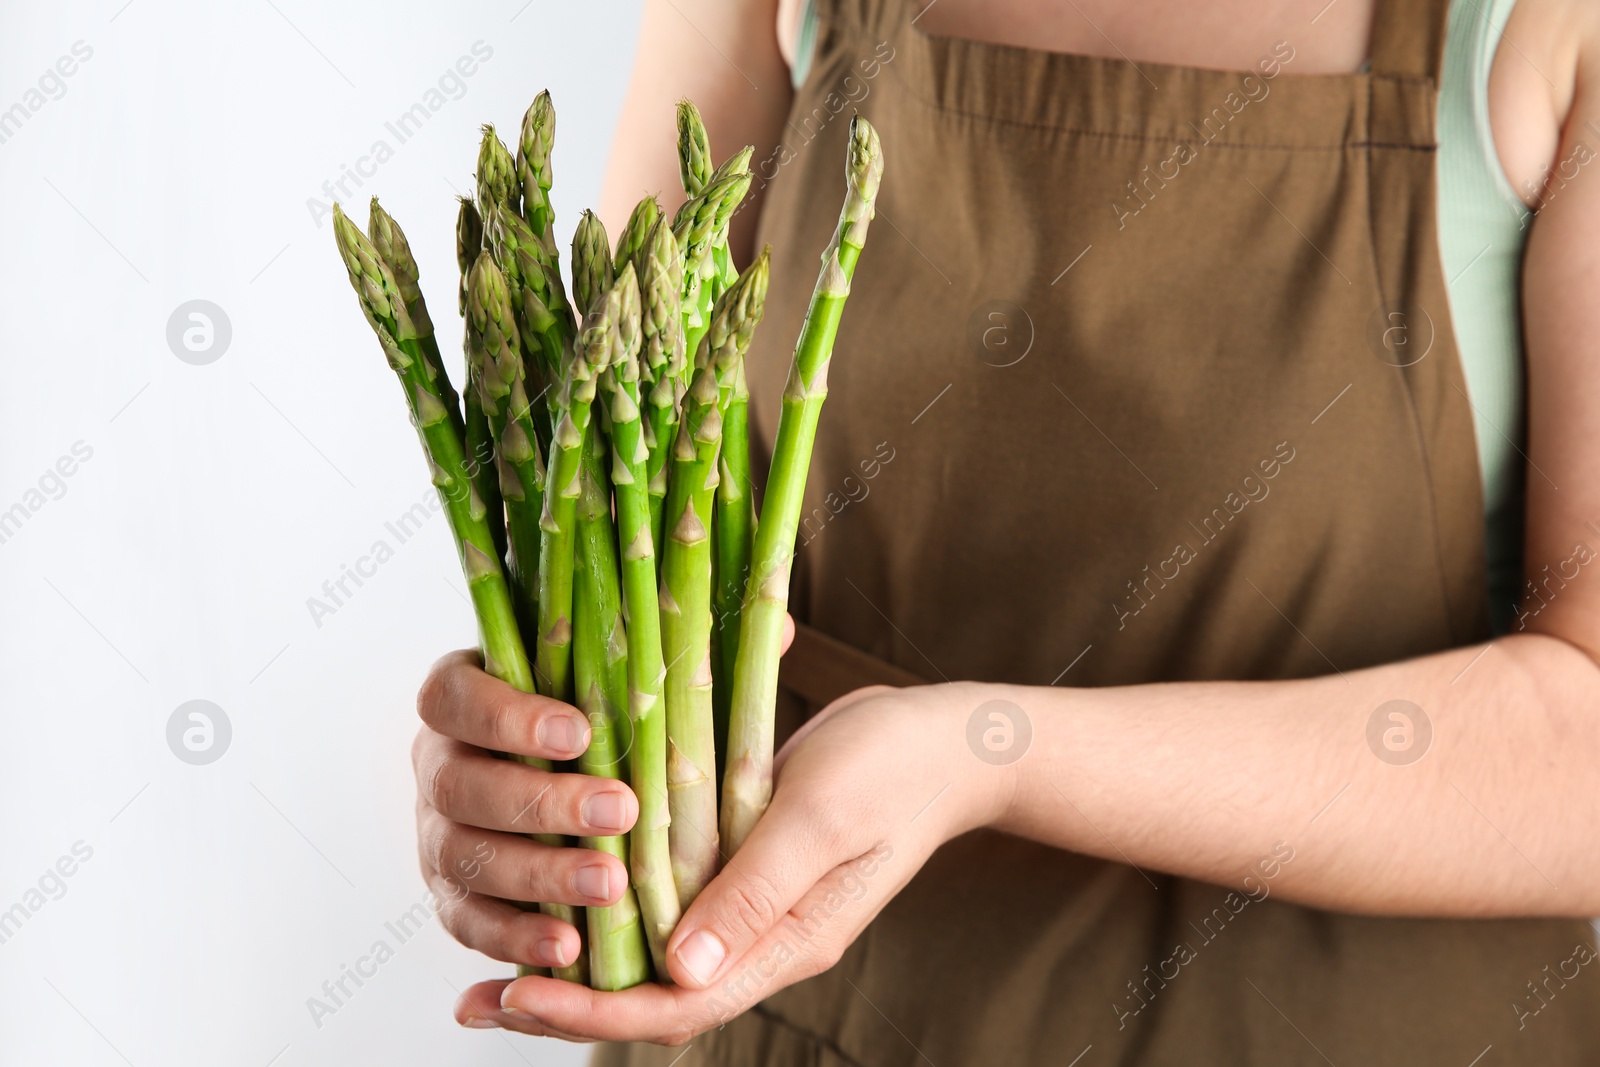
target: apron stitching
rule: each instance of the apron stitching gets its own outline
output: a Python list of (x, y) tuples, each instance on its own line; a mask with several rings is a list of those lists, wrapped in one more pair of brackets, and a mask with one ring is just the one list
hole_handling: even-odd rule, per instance
[[(885, 19), (886, 25), (876, 25), (853, 14), (841, 14), (837, 4), (819, 5), (817, 11), (818, 29), (826, 28), (840, 37), (851, 30), (882, 34), (885, 40), (892, 36), (903, 44), (908, 34), (916, 47), (950, 47), (964, 50), (987, 51), (999, 54), (1014, 52), (1030, 57), (1043, 57), (1047, 63), (1058, 59), (1123, 66), (1129, 61), (1113, 57), (1071, 52), (1060, 52), (970, 38), (934, 34), (918, 29), (901, 15)], [(1426, 73), (1413, 73), (1405, 71), (1371, 70), (1363, 73), (1392, 81), (1418, 85), (1435, 83), (1437, 79)], [(1151, 61), (1144, 65), (1151, 69), (1208, 74), (1251, 74), (1250, 69), (1230, 70)], [(1346, 74), (1289, 75), (1289, 77), (1362, 77), (1363, 71)]]
[[(912, 100), (935, 112), (960, 116), (1018, 128), (1067, 133), (1111, 139), (1163, 144), (1170, 143), (1174, 137), (1134, 134), (1012, 119), (948, 106), (926, 98), (896, 73), (891, 75), (898, 81)], [(1335, 152), (1355, 149), (1386, 148), (1433, 153), (1437, 151), (1437, 143), (1420, 144), (1368, 141), (1360, 141), (1331, 145), (1302, 145), (1271, 143), (1231, 143), (1212, 141), (1205, 147), (1238, 150), (1326, 151)], [(1369, 85), (1369, 112), (1371, 90)]]

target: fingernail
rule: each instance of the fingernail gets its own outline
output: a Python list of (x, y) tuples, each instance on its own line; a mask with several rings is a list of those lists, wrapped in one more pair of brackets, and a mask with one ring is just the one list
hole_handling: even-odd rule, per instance
[(560, 752), (576, 752), (579, 746), (580, 728), (577, 720), (573, 715), (562, 714), (548, 716), (541, 720), (537, 728), (536, 737), (541, 746), (548, 750)]
[(610, 897), (609, 887), (610, 871), (608, 866), (602, 864), (582, 867), (577, 870), (574, 876), (574, 887), (579, 895), (602, 901), (608, 901)]
[(593, 829), (620, 833), (625, 828), (625, 806), (623, 796), (615, 792), (603, 792), (590, 797), (583, 803), (581, 813), (583, 820)]
[(499, 1028), (500, 1024), (487, 1018), (480, 1016), (469, 1016), (459, 1024), (465, 1028), (484, 1029)]
[(681, 943), (676, 952), (679, 962), (690, 975), (702, 985), (709, 983), (726, 956), (726, 949), (719, 939), (707, 931), (701, 930), (691, 934)]
[(567, 962), (563, 942), (559, 939), (545, 939), (538, 943), (535, 950), (535, 956), (550, 965), (559, 966), (565, 966)]
[(506, 987), (503, 993), (500, 1007), (503, 1013), (528, 1018), (534, 1017), (532, 1012), (511, 1002), (513, 996), (521, 994), (514, 984)]

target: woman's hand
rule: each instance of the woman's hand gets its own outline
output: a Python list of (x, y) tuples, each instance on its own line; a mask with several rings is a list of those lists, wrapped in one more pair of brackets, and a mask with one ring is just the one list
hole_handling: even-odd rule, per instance
[(628, 875), (622, 862), (599, 851), (544, 845), (517, 835), (540, 834), (607, 836), (628, 831), (637, 817), (637, 802), (625, 783), (586, 775), (553, 773), (493, 756), (496, 751), (560, 761), (577, 757), (589, 744), (590, 725), (577, 709), (547, 698), (521, 693), (483, 672), (477, 652), (463, 651), (444, 656), (434, 667), (418, 694), (418, 710), (424, 724), (414, 743), (419, 855), (424, 878), (440, 904), (438, 913), (445, 928), (460, 942), (501, 961), (557, 967), (573, 962), (581, 948), (578, 932), (569, 924), (534, 911), (523, 911), (507, 901), (548, 902), (585, 906), (614, 903), (623, 895)]
[(689, 908), (668, 945), (672, 987), (652, 983), (615, 993), (597, 992), (555, 979), (535, 977), (479, 983), (457, 1003), (456, 1017), (465, 1026), (495, 1026), (576, 1040), (640, 1040), (677, 1045), (726, 1021), (780, 988), (829, 968), (885, 904), (905, 885), (938, 846), (961, 833), (1000, 820), (1012, 800), (1011, 770), (980, 760), (968, 746), (967, 720), (982, 701), (977, 687), (958, 684), (903, 689), (871, 688), (841, 698), (804, 726), (778, 754), (775, 792), (770, 808), (740, 851)]

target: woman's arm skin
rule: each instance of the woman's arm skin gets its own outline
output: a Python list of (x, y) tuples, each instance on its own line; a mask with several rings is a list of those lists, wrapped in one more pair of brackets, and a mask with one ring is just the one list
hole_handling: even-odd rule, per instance
[[(1525, 604), (1521, 632), (1486, 644), (1374, 668), (1293, 682), (1191, 683), (1077, 691), (969, 683), (852, 693), (806, 724), (780, 754), (773, 804), (745, 846), (687, 912), (669, 946), (673, 984), (603, 994), (543, 977), (478, 983), (456, 1006), (458, 1021), (576, 1039), (685, 1041), (833, 962), (944, 841), (976, 827), (991, 826), (1063, 848), (1243, 889), (1328, 909), (1376, 914), (1453, 916), (1584, 915), (1600, 914), (1600, 856), (1592, 846), (1600, 805), (1591, 770), (1600, 760), (1600, 375), (1600, 340), (1591, 308), (1600, 289), (1600, 151), (1599, 20), (1568, 0), (1524, 0), (1517, 10), (1565, 10), (1560, 33), (1581, 43), (1567, 73), (1545, 63), (1540, 73), (1577, 84), (1575, 94), (1532, 92), (1524, 122), (1551, 124), (1552, 165), (1563, 180), (1540, 196), (1523, 275), (1529, 383), (1527, 575), (1541, 590)], [(533, 723), (560, 707), (513, 692), (481, 674), (467, 657), (443, 661), (423, 693), (424, 732), (417, 747), (426, 876), (450, 895), (442, 914), (458, 938), (499, 958), (535, 962), (538, 944), (577, 935), (490, 897), (538, 897), (582, 903), (574, 873), (587, 857), (494, 835), (495, 860), (471, 867), (485, 828), (579, 833), (589, 792), (624, 788), (490, 761), (474, 745), (532, 752)], [(1005, 767), (978, 760), (967, 744), (967, 723), (978, 706), (999, 699), (1023, 709), (1033, 727), (1030, 749)], [(1401, 698), (1420, 706), (1433, 731), (1423, 758), (1404, 764), (1382, 761), (1367, 743), (1368, 721), (1379, 705)], [(539, 825), (506, 825), (508, 809), (532, 803)]]
[[(609, 234), (618, 234), (637, 200), (650, 193), (658, 196), (669, 217), (684, 200), (677, 164), (674, 101), (688, 97), (700, 107), (707, 126), (714, 160), (719, 163), (747, 144), (756, 146), (755, 160), (767, 159), (777, 142), (792, 101), (789, 67), (780, 51), (775, 29), (780, 0), (645, 0), (637, 56), (612, 147), (599, 212)], [(760, 195), (754, 188), (731, 226), (730, 240), (736, 263), (750, 262)]]

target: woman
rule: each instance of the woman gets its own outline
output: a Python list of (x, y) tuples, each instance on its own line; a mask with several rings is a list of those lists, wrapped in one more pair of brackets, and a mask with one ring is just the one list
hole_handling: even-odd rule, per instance
[[(677, 95), (700, 101), (721, 155), (753, 142), (763, 199), (741, 238), (775, 246), (769, 312), (749, 364), (758, 435), (769, 445), (789, 352), (836, 205), (847, 112), (859, 108), (882, 131), (887, 174), (831, 374), (793, 603), (803, 632), (786, 664), (786, 682), (814, 705), (846, 686), (881, 681), (835, 701), (787, 743), (771, 811), (740, 853), (687, 912), (670, 946), (674, 985), (605, 994), (538, 977), (476, 985), (456, 1008), (462, 1024), (614, 1042), (694, 1043), (685, 1064), (1593, 1063), (1600, 1044), (1600, 969), (1586, 917), (1600, 913), (1599, 803), (1588, 772), (1600, 754), (1600, 582), (1588, 572), (1600, 542), (1600, 369), (1588, 300), (1600, 287), (1600, 181), (1583, 173), (1600, 125), (1600, 9), (1582, 0), (1401, 0), (1005, 3), (850, 0), (722, 5), (650, 2), (606, 194), (613, 226), (639, 191), (674, 188), (671, 145), (656, 133)], [(607, 902), (621, 891), (622, 866), (581, 850), (549, 850), (502, 832), (615, 833), (638, 809), (622, 785), (491, 761), (482, 748), (570, 758), (588, 734), (570, 708), (508, 691), (459, 653), (437, 667), (420, 696), (420, 848), (433, 886), (487, 836), (499, 850), (443, 918), (460, 940), (502, 960), (546, 964), (571, 958), (576, 932), (496, 898)], [(680, 1050), (610, 1045), (597, 1062), (669, 1064)]]

